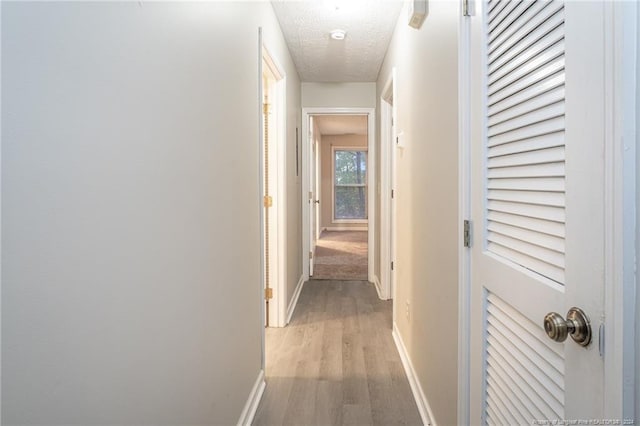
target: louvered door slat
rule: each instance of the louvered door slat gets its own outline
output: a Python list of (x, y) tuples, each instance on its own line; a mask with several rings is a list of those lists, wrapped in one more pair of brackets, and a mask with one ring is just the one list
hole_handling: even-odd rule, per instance
[(489, 23), (490, 23), (496, 19), (496, 17), (500, 15), (501, 11), (508, 7), (511, 2), (511, 0), (505, 0), (501, 1), (495, 2), (492, 6)]
[[(563, 101), (548, 104), (524, 113), (513, 118), (494, 125), (490, 125), (489, 130), (489, 135), (490, 137), (527, 127), (538, 123), (545, 122), (551, 119), (559, 117), (564, 117), (565, 106)], [(543, 104), (551, 100), (542, 99)]]
[(558, 162), (564, 160), (565, 150), (564, 146), (558, 146), (556, 147), (548, 148), (532, 151), (528, 151), (493, 157), (489, 158), (486, 166), (490, 169), (502, 167), (510, 167), (528, 165), (533, 165)]
[[(552, 395), (552, 394), (538, 379), (531, 370), (528, 370), (525, 365), (520, 364), (519, 360), (514, 356), (515, 354), (510, 352), (506, 346), (506, 341), (500, 338), (500, 336), (492, 334), (497, 331), (489, 326), (487, 342), (490, 348), (495, 350), (495, 354), (499, 354), (505, 362), (513, 371), (517, 371), (519, 376), (536, 395), (545, 401), (545, 406), (555, 412), (562, 411), (562, 403)], [(509, 400), (514, 399), (510, 396)], [(521, 424), (519, 421), (517, 424)]]
[(488, 426), (498, 425), (502, 425), (506, 424), (506, 422), (502, 422), (500, 421), (498, 416), (491, 408), (487, 408), (487, 415), (486, 422)]
[(502, 384), (496, 383), (495, 377), (488, 377), (487, 380), (489, 387), (489, 392), (493, 394), (496, 398), (500, 400), (505, 408), (506, 412), (504, 413), (509, 422), (508, 425), (518, 425), (526, 423), (521, 414), (514, 403), (514, 398), (510, 398), (501, 385)]
[(496, 400), (492, 392), (488, 392), (487, 398), (492, 407), (496, 407), (496, 409), (493, 413), (492, 421), (491, 421), (490, 425), (508, 425), (513, 424), (513, 420), (507, 418), (504, 414), (507, 411), (503, 404), (501, 400)]
[(490, 64), (504, 54), (514, 44), (519, 40), (523, 38), (542, 22), (546, 21), (554, 13), (548, 9), (549, 4), (544, 2), (532, 2), (534, 4), (508, 26), (508, 31), (498, 32), (488, 32), (488, 59)]
[(489, 200), (487, 204), (489, 212), (497, 211), (498, 212), (510, 213), (516, 215), (550, 221), (564, 223), (565, 217), (565, 212), (563, 208), (545, 206), (535, 205), (521, 205), (517, 203), (512, 203), (499, 201)]
[(543, 2), (537, 1), (535, 5), (526, 11), (523, 15), (518, 18), (518, 23), (511, 26), (509, 30), (492, 39), (490, 34), (489, 53), (489, 63), (492, 63), (517, 45), (523, 39), (536, 28), (543, 25), (557, 13), (561, 12), (563, 8), (562, 2)]
[(512, 1), (503, 9), (496, 16), (489, 24), (489, 31), (493, 33), (500, 33), (513, 22), (514, 18), (522, 14), (524, 10), (532, 5), (529, 1), (524, 1), (518, 0), (516, 1)]
[(536, 69), (531, 73), (518, 80), (514, 81), (509, 85), (497, 90), (489, 91), (489, 106), (493, 105), (498, 102), (506, 99), (511, 96), (517, 95), (520, 91), (525, 90), (535, 85), (538, 85), (545, 80), (554, 74), (563, 70), (564, 70), (564, 57), (558, 57), (553, 60)]
[[(505, 110), (492, 114), (488, 124), (491, 127), (522, 116), (531, 112), (563, 101), (565, 93), (563, 87), (557, 87), (546, 92), (541, 93), (534, 97), (528, 99)], [(564, 111), (564, 105), (562, 105), (562, 111)]]
[(510, 424), (531, 424), (532, 420), (549, 420), (562, 419), (564, 414), (565, 387), (564, 372), (564, 353), (558, 350), (555, 344), (544, 337), (540, 326), (522, 315), (519, 311), (494, 294), (489, 292), (486, 297), (486, 373), (487, 397), (486, 416), (509, 420)]
[[(533, 77), (540, 77), (531, 74), (533, 71), (540, 70), (541, 67), (548, 64), (553, 64), (553, 66), (559, 66), (565, 62), (555, 60), (562, 56), (564, 48), (562, 43), (558, 42), (536, 56), (522, 61), (513, 61), (508, 65), (515, 67), (512, 69), (506, 69), (507, 73), (501, 73), (500, 79), (490, 79), (489, 90), (490, 94), (494, 94), (514, 84), (520, 80)], [(523, 80), (527, 83), (532, 80)]]
[(551, 58), (562, 54), (564, 32), (562, 27), (558, 27), (542, 39), (523, 50), (517, 54), (511, 55), (504, 55), (489, 68), (489, 82), (491, 85), (508, 75), (515, 73), (514, 75), (526, 73), (528, 68), (537, 67), (541, 64), (547, 62)]
[[(498, 321), (496, 325), (504, 337), (512, 342), (529, 360), (535, 364), (537, 368), (543, 371), (542, 374), (551, 380), (557, 389), (564, 389), (564, 379), (562, 361), (555, 352), (551, 350), (542, 342), (538, 340), (527, 331), (526, 327), (519, 326), (513, 327), (513, 319), (500, 310), (493, 305), (489, 305), (487, 309), (490, 314), (488, 320), (494, 319)], [(553, 361), (556, 362), (555, 366)]]
[(555, 163), (529, 165), (514, 167), (507, 167), (490, 169), (488, 172), (489, 179), (498, 178), (534, 177), (564, 176), (564, 162), (557, 162)]
[[(510, 31), (489, 31), (488, 34), (489, 48), (495, 48), (508, 39), (510, 35), (515, 33), (525, 25), (526, 25), (526, 21), (521, 18), (531, 19), (542, 10), (545, 6), (544, 4), (528, 1), (530, 6), (521, 16), (515, 16), (509, 21), (507, 26), (503, 29), (507, 29)], [(490, 16), (494, 14), (491, 12)]]
[[(510, 401), (512, 409), (511, 413), (516, 417), (517, 424), (522, 424), (527, 423), (527, 419), (529, 415), (526, 408), (516, 396), (515, 398), (513, 392), (499, 374), (492, 374), (488, 376), (487, 381), (490, 387), (495, 388), (496, 391), (506, 399)], [(490, 367), (488, 367), (488, 371), (493, 372), (494, 370)]]
[[(507, 236), (495, 232), (491, 232), (488, 237), (489, 243), (497, 244), (513, 252), (520, 253), (521, 256), (527, 256), (531, 258), (531, 261), (537, 263), (542, 262), (560, 269), (564, 268), (565, 264), (565, 259), (563, 254), (553, 250), (546, 249), (544, 248), (526, 241), (521, 240), (516, 237), (511, 235)], [(523, 266), (527, 267), (528, 264)]]
[[(506, 359), (510, 356), (502, 350), (489, 344), (487, 350), (489, 358), (494, 358), (497, 362), (493, 365), (500, 364), (507, 374), (513, 377), (518, 387), (527, 395), (529, 402), (538, 407), (542, 413), (542, 419), (562, 418), (555, 413), (558, 411), (562, 412), (562, 407), (555, 407), (555, 404), (544, 400), (539, 393), (540, 388), (536, 386), (531, 386), (534, 384), (522, 376), (523, 370), (515, 368)], [(488, 393), (492, 390), (488, 385)], [(518, 424), (513, 422), (508, 425)]]
[(495, 7), (509, 1), (510, 0), (489, 0), (488, 5), (488, 10), (492, 10), (496, 8)]
[(491, 252), (505, 258), (509, 259), (525, 268), (538, 273), (556, 281), (560, 281), (564, 280), (564, 267), (558, 267), (537, 259), (531, 256), (496, 243), (489, 242), (487, 245), (487, 249)]
[(488, 221), (495, 223), (500, 223), (534, 231), (545, 234), (564, 238), (566, 236), (564, 223), (556, 222), (511, 214), (497, 211), (489, 211), (487, 217)]
[(565, 127), (565, 121), (564, 116), (559, 116), (544, 121), (538, 122), (522, 128), (516, 129), (514, 131), (502, 133), (491, 137), (489, 140), (489, 146), (504, 144), (527, 139), (558, 132), (562, 132)]
[(549, 190), (559, 192), (564, 192), (565, 188), (565, 182), (564, 178), (554, 177), (548, 178), (539, 178), (535, 179), (525, 178), (516, 178), (492, 179), (488, 186), (489, 189), (520, 190), (535, 190), (540, 191)]
[(565, 198), (564, 193), (555, 192), (533, 191), (501, 190), (489, 190), (487, 196), (488, 200), (502, 201), (507, 202), (543, 206), (549, 206), (561, 208), (565, 205)]
[(545, 134), (540, 136), (493, 146), (488, 154), (489, 158), (500, 156), (549, 148), (559, 147), (564, 145), (564, 132), (557, 132), (559, 133)]
[(528, 398), (516, 384), (514, 380), (510, 377), (501, 369), (495, 368), (491, 365), (487, 365), (487, 376), (498, 379), (502, 383), (504, 387), (508, 388), (513, 396), (517, 401), (516, 404), (520, 404), (523, 408), (525, 415), (528, 419), (539, 419), (543, 418), (543, 413), (536, 407), (528, 403)]
[(562, 14), (556, 13), (547, 21), (542, 25), (536, 28), (514, 44), (513, 48), (507, 51), (501, 56), (489, 64), (489, 73), (492, 74), (501, 68), (507, 63), (519, 55), (528, 50), (536, 52), (540, 49), (535, 46), (551, 45), (564, 38), (564, 18)]
[[(487, 140), (487, 223), (486, 236), (489, 250), (510, 260), (560, 283), (564, 280), (564, 247), (565, 167), (564, 130), (565, 126), (564, 77), (564, 7), (562, 2), (529, 2), (527, 8), (517, 12), (518, 5), (503, 9), (487, 27), (489, 44)], [(503, 220), (508, 219), (511, 223), (491, 222), (495, 216)], [(518, 226), (528, 221), (530, 228)]]
[(564, 74), (561, 69), (560, 71), (552, 74), (545, 77), (534, 85), (525, 88), (508, 96), (504, 99), (494, 98), (494, 102), (489, 107), (488, 114), (491, 118), (494, 115), (514, 107), (531, 99), (542, 96), (545, 93), (553, 89), (560, 88), (564, 93)]
[(560, 252), (564, 249), (564, 239), (560, 237), (557, 237), (509, 225), (498, 223), (492, 223), (487, 227), (491, 231), (501, 235), (510, 236), (532, 243), (541, 247)]

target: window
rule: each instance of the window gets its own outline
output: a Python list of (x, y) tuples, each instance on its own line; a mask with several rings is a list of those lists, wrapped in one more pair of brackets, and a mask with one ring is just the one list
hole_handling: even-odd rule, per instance
[(341, 221), (367, 221), (367, 213), (367, 155), (366, 148), (334, 148), (333, 153), (334, 189), (333, 197), (334, 203), (334, 220)]

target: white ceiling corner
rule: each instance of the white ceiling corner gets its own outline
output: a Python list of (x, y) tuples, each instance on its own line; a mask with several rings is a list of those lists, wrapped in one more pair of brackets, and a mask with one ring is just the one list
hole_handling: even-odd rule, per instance
[[(272, 0), (272, 5), (281, 27), (286, 41), (302, 81), (307, 82), (372, 82), (376, 80), (403, 4), (403, 0)], [(346, 30), (347, 34), (345, 39), (341, 41), (330, 39), (329, 32), (336, 29)]]

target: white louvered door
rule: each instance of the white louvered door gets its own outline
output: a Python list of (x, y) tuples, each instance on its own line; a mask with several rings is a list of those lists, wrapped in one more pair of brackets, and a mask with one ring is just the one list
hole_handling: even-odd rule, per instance
[[(603, 364), (598, 345), (603, 309), (604, 164), (602, 155), (604, 143), (603, 2), (527, 1), (477, 1), (471, 24), (471, 183), (472, 244), (471, 253), (471, 420), (473, 424), (546, 424), (542, 421), (602, 419), (603, 405)], [(593, 342), (584, 349), (570, 338), (560, 344), (547, 337), (543, 328), (543, 317), (551, 311), (565, 315), (573, 305), (582, 308), (591, 319)]]

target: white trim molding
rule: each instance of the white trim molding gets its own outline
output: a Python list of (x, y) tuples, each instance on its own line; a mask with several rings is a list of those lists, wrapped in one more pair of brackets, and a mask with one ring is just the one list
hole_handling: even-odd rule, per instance
[(330, 231), (368, 231), (368, 226), (349, 226), (351, 227), (345, 226), (330, 226), (328, 227), (324, 227), (323, 230)]
[[(269, 102), (274, 106), (272, 118), (274, 124), (270, 126), (270, 135), (274, 138), (269, 142), (272, 154), (269, 159), (269, 167), (272, 174), (269, 184), (269, 188), (274, 201), (270, 211), (269, 231), (271, 238), (268, 249), (270, 254), (269, 268), (270, 274), (270, 285), (274, 292), (274, 297), (269, 305), (269, 312), (270, 326), (279, 327), (285, 327), (286, 312), (287, 254), (286, 226), (287, 222), (286, 161), (286, 137), (287, 133), (286, 102), (287, 79), (283, 68), (262, 39), (262, 44), (260, 106), (263, 102), (264, 88), (263, 74), (266, 71), (272, 75), (274, 82), (270, 83)], [(260, 127), (261, 131), (261, 143), (264, 137), (264, 116), (261, 115)], [(260, 188), (264, 188), (264, 165), (260, 167), (261, 179)], [(262, 231), (264, 234), (264, 215), (262, 215)], [(261, 162), (264, 162), (264, 153), (261, 153)], [(261, 150), (265, 149), (261, 144)]]
[(286, 323), (285, 325), (290, 323), (292, 317), (296, 307), (301, 292), (304, 285), (304, 275), (301, 276), (297, 284), (292, 297), (288, 306), (286, 316)]
[(395, 188), (396, 137), (397, 107), (397, 92), (396, 88), (397, 76), (396, 68), (393, 68), (383, 89), (380, 100), (381, 115), (380, 130), (380, 190), (380, 281), (380, 290), (386, 300), (393, 298), (395, 272), (391, 268), (391, 264), (395, 257), (395, 239), (396, 229), (394, 201), (390, 195)]
[[(375, 139), (376, 108), (348, 107), (336, 108), (330, 107), (302, 108), (302, 183), (301, 187), (303, 243), (303, 280), (309, 280), (309, 261), (308, 252), (312, 250), (309, 232), (310, 226), (309, 194), (311, 181), (309, 173), (311, 169), (309, 162), (310, 157), (309, 128), (309, 117), (316, 115), (363, 115), (368, 117), (368, 164), (373, 165), (377, 164), (376, 160)], [(372, 172), (367, 174), (368, 208), (368, 280), (373, 282), (375, 267), (375, 238), (374, 231), (376, 224), (376, 173), (374, 169)]]
[(605, 231), (605, 349), (604, 418), (639, 419), (640, 413), (635, 412), (635, 395), (640, 389), (633, 389), (636, 372), (636, 308), (635, 303), (636, 243), (635, 239), (636, 197), (636, 140), (638, 109), (636, 102), (637, 93), (638, 5), (634, 2), (604, 2), (605, 48), (605, 110), (606, 118), (605, 141), (605, 222), (607, 227)]
[(405, 371), (415, 400), (422, 420), (424, 425), (432, 426), (436, 426), (433, 413), (418, 379), (417, 375), (395, 322), (394, 321), (392, 335), (397, 348)]
[(384, 300), (389, 300), (384, 298), (382, 293), (381, 290), (381, 284), (380, 280), (378, 276), (374, 275), (374, 280), (371, 282), (373, 283), (378, 295), (379, 299)]
[(240, 416), (237, 425), (240, 426), (250, 426), (252, 423), (266, 386), (265, 379), (264, 370), (260, 370), (258, 376)]
[[(461, 242), (464, 232), (464, 220), (471, 220), (471, 183), (470, 179), (471, 165), (470, 157), (471, 137), (471, 94), (470, 90), (471, 72), (471, 17), (460, 14), (458, 27), (459, 35), (458, 62), (458, 127), (459, 131), (458, 148), (459, 152), (458, 163), (459, 194), (458, 203), (458, 230), (457, 241)], [(457, 424), (470, 424), (470, 324), (471, 310), (470, 306), (471, 292), (471, 277), (470, 249), (462, 244), (458, 244), (458, 343)]]

